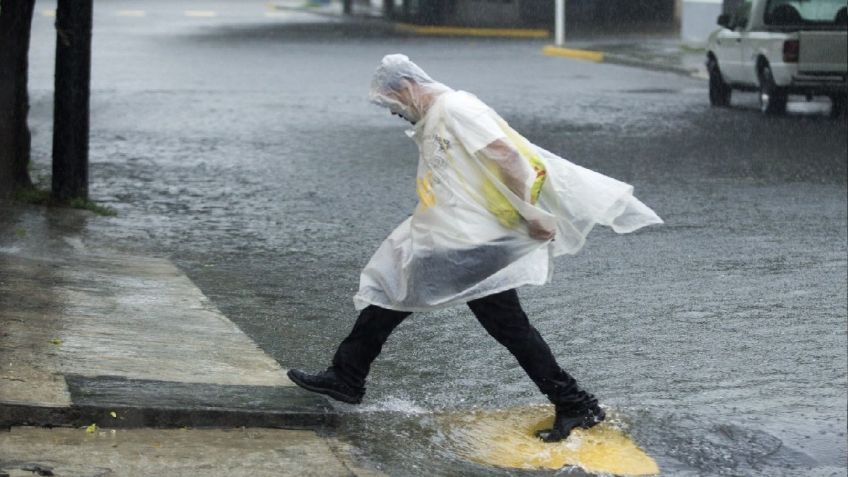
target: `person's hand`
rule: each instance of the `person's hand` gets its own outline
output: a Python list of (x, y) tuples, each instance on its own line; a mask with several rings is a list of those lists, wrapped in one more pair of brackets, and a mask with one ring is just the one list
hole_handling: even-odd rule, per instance
[(548, 241), (554, 239), (556, 232), (556, 228), (548, 228), (542, 224), (539, 220), (528, 220), (528, 230), (530, 237), (536, 240), (544, 241)]

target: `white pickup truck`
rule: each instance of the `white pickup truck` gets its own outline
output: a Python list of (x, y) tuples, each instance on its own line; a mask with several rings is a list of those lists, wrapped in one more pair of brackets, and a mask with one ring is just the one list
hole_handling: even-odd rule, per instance
[(746, 0), (731, 14), (719, 15), (718, 24), (722, 27), (710, 36), (707, 50), (707, 68), (709, 75), (709, 100), (713, 106), (729, 106), (733, 89), (759, 92), (761, 110), (767, 114), (779, 114), (785, 112), (788, 94), (805, 95), (809, 101), (814, 95), (828, 95), (832, 102), (831, 116), (837, 116), (845, 110), (848, 93), (848, 0)]

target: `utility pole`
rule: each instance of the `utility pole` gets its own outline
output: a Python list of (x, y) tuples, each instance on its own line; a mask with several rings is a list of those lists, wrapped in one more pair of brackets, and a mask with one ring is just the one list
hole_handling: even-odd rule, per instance
[(57, 36), (55, 69), (52, 191), (55, 198), (62, 201), (74, 198), (88, 199), (89, 106), (91, 59), (91, 43), (93, 0), (57, 0), (56, 23)]
[(555, 45), (560, 47), (564, 46), (565, 40), (565, 25), (566, 15), (565, 0), (555, 0)]

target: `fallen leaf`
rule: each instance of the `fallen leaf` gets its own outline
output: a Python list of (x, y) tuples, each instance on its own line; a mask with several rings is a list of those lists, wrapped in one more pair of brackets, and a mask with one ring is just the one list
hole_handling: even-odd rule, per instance
[(85, 432), (91, 434), (95, 433), (96, 432), (98, 427), (96, 424), (97, 423), (90, 424), (92, 425), (87, 426)]
[(62, 344), (62, 340), (57, 338), (55, 338), (48, 341), (52, 344), (56, 345), (60, 345)]
[(117, 418), (118, 417), (116, 412), (115, 411), (111, 411), (113, 412), (110, 412), (110, 416), (114, 418)]

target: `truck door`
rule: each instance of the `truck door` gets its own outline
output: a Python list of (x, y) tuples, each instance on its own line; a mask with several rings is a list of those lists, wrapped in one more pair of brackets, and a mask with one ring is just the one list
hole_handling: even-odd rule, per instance
[(757, 45), (762, 39), (762, 34), (757, 32), (753, 32), (749, 30), (750, 17), (752, 8), (751, 1), (748, 1), (739, 7), (738, 13), (740, 20), (745, 25), (740, 29), (739, 68), (738, 74), (740, 82), (752, 85), (757, 85), (759, 81), (756, 70), (756, 58), (755, 49)]
[(751, 9), (751, 1), (749, 0), (738, 7), (732, 16), (730, 24), (731, 28), (724, 28), (717, 34), (716, 41), (716, 54), (719, 62), (719, 66), (722, 71), (726, 81), (736, 83), (744, 81), (744, 72), (742, 64), (743, 54), (743, 39), (746, 35), (747, 28)]

